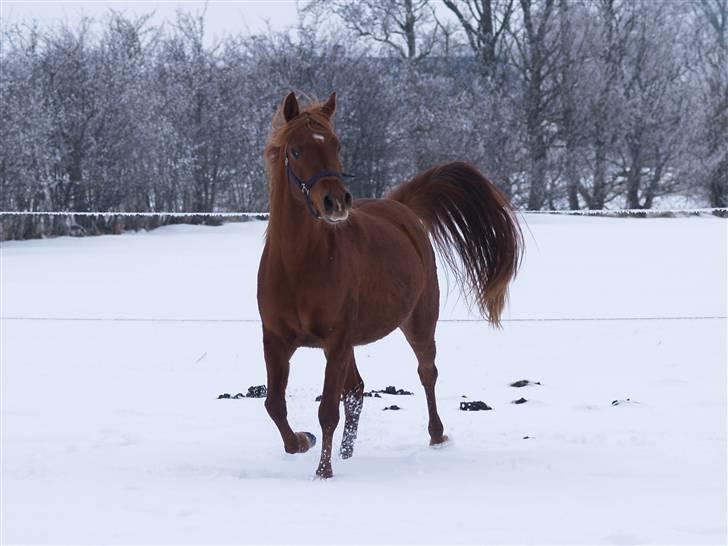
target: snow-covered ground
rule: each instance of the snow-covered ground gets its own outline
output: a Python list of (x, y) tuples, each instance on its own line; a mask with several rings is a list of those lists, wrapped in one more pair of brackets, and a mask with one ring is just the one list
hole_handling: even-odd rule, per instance
[[(438, 329), (439, 400), (441, 415), (452, 441), (444, 450), (427, 447), (425, 402), (412, 354), (399, 332), (356, 353), (368, 389), (393, 385), (416, 392), (412, 397), (366, 398), (354, 459), (334, 462), (334, 480), (312, 480), (319, 452), (287, 456), (260, 399), (218, 400), (220, 392), (236, 393), (266, 381), (255, 299), (255, 278), (265, 223), (254, 222), (213, 227), (174, 226), (139, 234), (2, 243), (2, 317), (245, 319), (249, 322), (143, 322), (2, 320), (2, 543), (616, 543), (726, 543), (726, 319), (677, 320), (506, 322), (501, 332), (478, 322), (441, 322)], [(505, 318), (713, 317), (726, 315), (727, 221), (709, 217), (681, 219), (627, 219), (526, 216), (527, 254)], [(319, 351), (301, 350), (294, 357), (288, 394), (289, 416), (294, 429), (319, 433), (315, 396), (321, 392), (324, 361)], [(443, 305), (442, 319), (468, 318), (468, 312), (454, 291)], [(462, 395), (489, 403), (493, 412), (461, 412), (458, 408)], [(543, 383), (519, 389), (508, 385), (519, 378)], [(522, 396), (529, 402), (517, 406), (510, 402)], [(402, 411), (381, 411), (394, 402)], [(610, 405), (629, 397), (633, 404)]]

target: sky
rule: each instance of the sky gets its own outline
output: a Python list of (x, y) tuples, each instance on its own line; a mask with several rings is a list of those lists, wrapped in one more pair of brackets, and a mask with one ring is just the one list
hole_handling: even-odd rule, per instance
[(62, 20), (72, 24), (86, 16), (96, 19), (104, 17), (110, 9), (131, 14), (146, 14), (154, 11), (153, 23), (157, 24), (174, 19), (176, 11), (180, 9), (192, 12), (200, 12), (207, 3), (206, 19), (207, 39), (212, 40), (233, 34), (253, 34), (264, 31), (268, 22), (274, 30), (281, 30), (297, 22), (297, 0), (208, 0), (208, 2), (197, 0), (113, 1), (75, 0), (0, 0), (0, 17), (5, 25), (36, 20), (42, 26), (51, 26)]

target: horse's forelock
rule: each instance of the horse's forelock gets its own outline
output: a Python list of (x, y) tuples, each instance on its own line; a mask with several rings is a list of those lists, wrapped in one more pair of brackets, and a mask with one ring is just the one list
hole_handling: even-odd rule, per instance
[(334, 132), (333, 124), (329, 117), (323, 113), (321, 109), (324, 103), (320, 101), (312, 101), (306, 107), (297, 117), (286, 123), (283, 113), (283, 104), (279, 107), (274, 116), (271, 130), (265, 151), (265, 158), (267, 162), (272, 163), (278, 160), (280, 150), (286, 146), (294, 132), (304, 126), (312, 130), (327, 132)]

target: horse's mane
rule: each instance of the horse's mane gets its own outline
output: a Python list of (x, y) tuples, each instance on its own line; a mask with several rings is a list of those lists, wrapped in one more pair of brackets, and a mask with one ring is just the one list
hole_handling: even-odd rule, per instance
[(334, 127), (331, 119), (321, 110), (324, 103), (316, 99), (307, 97), (308, 102), (298, 115), (289, 122), (285, 121), (282, 103), (278, 108), (273, 118), (271, 130), (264, 151), (264, 158), (269, 181), (269, 210), (273, 216), (274, 211), (280, 210), (280, 203), (285, 185), (276, 183), (278, 178), (283, 177), (283, 155), (285, 147), (290, 140), (292, 134), (303, 126), (307, 127), (311, 130), (321, 133), (334, 133)]

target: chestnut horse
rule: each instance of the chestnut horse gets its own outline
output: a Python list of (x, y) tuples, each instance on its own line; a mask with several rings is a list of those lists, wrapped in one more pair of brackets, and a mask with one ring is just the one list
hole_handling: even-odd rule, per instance
[(464, 163), (449, 163), (431, 169), (392, 190), (385, 199), (354, 199), (344, 186), (339, 143), (333, 124), (336, 97), (334, 92), (325, 103), (313, 103), (302, 111), (294, 93), (290, 93), (277, 111), (265, 152), (269, 181), (270, 218), (258, 276), (258, 305), (262, 320), (264, 354), (267, 370), (266, 409), (279, 430), (287, 453), (304, 453), (314, 446), (317, 438), (309, 432), (294, 432), (288, 423), (285, 394), (289, 373), (289, 360), (299, 346), (323, 348), (326, 359), (323, 392), (318, 412), (322, 435), (321, 457), (316, 474), (324, 478), (332, 477), (332, 437), (339, 420), (339, 401), (344, 399), (345, 425), (340, 454), (344, 459), (352, 456), (365, 387), (356, 365), (353, 347), (374, 342), (400, 327), (415, 354), (428, 406), (430, 445), (441, 444), (447, 440), (436, 406), (435, 330), (439, 311), (439, 291), (435, 257), (430, 236), (459, 279), (468, 287), (483, 317), (498, 327), (509, 284), (518, 269), (522, 247), (522, 234), (506, 197), (474, 168)]

